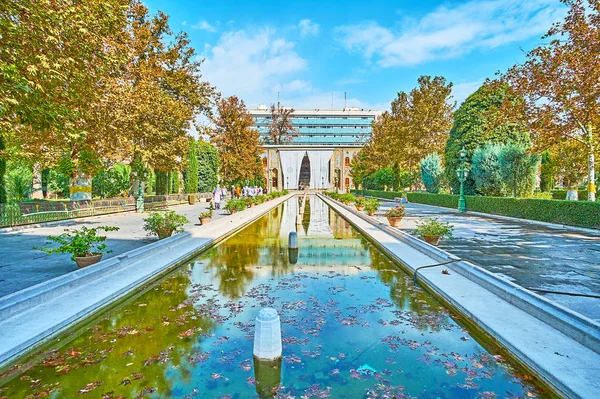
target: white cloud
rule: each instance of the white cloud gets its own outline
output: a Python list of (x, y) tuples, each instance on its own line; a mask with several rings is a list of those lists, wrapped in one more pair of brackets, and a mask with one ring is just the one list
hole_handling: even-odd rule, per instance
[(216, 46), (206, 46), (204, 55), (205, 61), (203, 68), (203, 76), (225, 96), (238, 95), (250, 106), (255, 106), (262, 102), (275, 102), (277, 90), (285, 88), (296, 91), (310, 89), (310, 83), (290, 77), (295, 73), (305, 70), (308, 62), (296, 52), (294, 43), (277, 36), (277, 31), (269, 28), (263, 28), (251, 33), (244, 30), (234, 31), (223, 33)]
[(315, 36), (318, 34), (319, 30), (319, 25), (313, 22), (309, 19), (303, 19), (299, 21), (298, 26), (300, 30), (302, 36)]
[(212, 25), (205, 20), (202, 20), (196, 23), (197, 24), (192, 25), (192, 29), (200, 30), (204, 30), (210, 32), (216, 32), (217, 28), (213, 25)]
[(456, 101), (458, 106), (460, 106), (468, 96), (472, 94), (480, 88), (483, 84), (485, 80), (480, 78), (479, 80), (468, 82), (463, 82), (453, 85), (452, 92), (454, 100)]
[(361, 52), (366, 59), (375, 58), (378, 64), (383, 67), (402, 65), (414, 65), (438, 59), (449, 59), (477, 49), (488, 49), (540, 35), (548, 30), (552, 23), (563, 18), (565, 9), (557, 0), (538, 0), (534, 1), (512, 0), (474, 0), (455, 6), (440, 6), (417, 21), (404, 21), (399, 29), (395, 30), (380, 26), (377, 22), (365, 22), (361, 24), (337, 27), (338, 39), (347, 50)]

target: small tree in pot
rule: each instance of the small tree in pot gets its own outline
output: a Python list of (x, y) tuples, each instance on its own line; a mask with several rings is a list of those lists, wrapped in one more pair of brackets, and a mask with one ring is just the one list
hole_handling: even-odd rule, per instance
[(365, 201), (365, 204), (364, 208), (367, 213), (369, 216), (373, 216), (375, 213), (380, 207), (379, 201), (376, 199), (369, 199)]
[(453, 234), (454, 227), (449, 223), (440, 221), (438, 218), (423, 218), (421, 221), (417, 222), (417, 228), (413, 231), (422, 237), (427, 243), (434, 245), (438, 245), (441, 238), (444, 237), (451, 239)]
[(111, 253), (111, 250), (106, 250), (107, 246), (104, 242), (107, 236), (98, 236), (97, 231), (116, 231), (120, 228), (112, 226), (100, 226), (95, 228), (82, 227), (82, 230), (72, 229), (58, 236), (47, 236), (48, 244), (53, 241), (61, 245), (56, 248), (46, 248), (34, 247), (34, 249), (38, 249), (49, 254), (60, 253), (70, 253), (72, 260), (76, 262), (79, 269), (96, 263), (100, 261), (104, 253)]
[(358, 211), (362, 211), (365, 205), (366, 201), (364, 197), (360, 196), (357, 196), (355, 200), (355, 206)]
[(213, 215), (213, 207), (211, 202), (209, 208), (207, 211), (200, 213), (199, 218), (201, 225), (209, 224)]
[(190, 221), (183, 215), (178, 214), (174, 211), (166, 211), (164, 212), (154, 212), (150, 214), (150, 216), (144, 219), (144, 230), (149, 231), (148, 235), (157, 235), (159, 239), (169, 238), (174, 232), (179, 233), (183, 232), (183, 226)]
[(401, 221), (405, 214), (405, 207), (403, 206), (396, 205), (395, 207), (390, 209), (386, 211), (385, 215), (388, 220), (389, 224), (393, 227), (397, 227), (399, 226)]

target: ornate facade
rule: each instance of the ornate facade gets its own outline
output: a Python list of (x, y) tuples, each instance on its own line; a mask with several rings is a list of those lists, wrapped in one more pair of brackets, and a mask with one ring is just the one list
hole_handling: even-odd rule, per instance
[(296, 189), (300, 187), (307, 187), (311, 189), (325, 189), (336, 188), (341, 191), (356, 187), (352, 180), (350, 163), (352, 159), (369, 139), (372, 131), (372, 122), (380, 112), (371, 110), (360, 110), (352, 107), (342, 110), (295, 110), (292, 122), (299, 134), (289, 143), (277, 145), (270, 143), (268, 131), (271, 121), (271, 115), (268, 107), (260, 106), (255, 110), (250, 110), (263, 142), (262, 164), (269, 189)]

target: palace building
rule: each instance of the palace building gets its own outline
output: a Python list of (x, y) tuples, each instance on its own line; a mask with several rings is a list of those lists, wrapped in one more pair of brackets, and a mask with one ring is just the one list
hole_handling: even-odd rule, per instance
[(340, 192), (356, 187), (350, 173), (350, 162), (370, 138), (372, 131), (372, 122), (380, 113), (379, 111), (348, 108), (341, 110), (294, 110), (292, 122), (298, 133), (288, 144), (269, 144), (268, 130), (271, 123), (271, 114), (269, 108), (261, 104), (256, 110), (248, 110), (253, 117), (263, 143), (262, 165), (269, 189), (297, 189), (302, 186), (311, 189), (328, 189), (337, 187)]

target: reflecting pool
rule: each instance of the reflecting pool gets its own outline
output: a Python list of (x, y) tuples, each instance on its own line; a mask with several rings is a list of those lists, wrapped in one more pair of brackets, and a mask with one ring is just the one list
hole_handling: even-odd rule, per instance
[[(0, 398), (251, 398), (255, 397), (298, 398), (502, 398), (552, 397), (518, 366), (506, 359), (490, 345), (481, 343), (460, 324), (460, 320), (429, 295), (413, 285), (412, 280), (319, 199), (309, 196), (301, 224), (295, 227), (299, 201), (292, 199), (245, 229), (86, 325), (64, 335), (26, 361), (3, 371), (0, 382)], [(254, 318), (265, 305), (277, 309), (282, 320), (283, 358), (276, 362), (256, 362), (252, 356)], [(298, 253), (288, 252), (287, 241), (289, 231), (298, 231), (300, 249)]]

